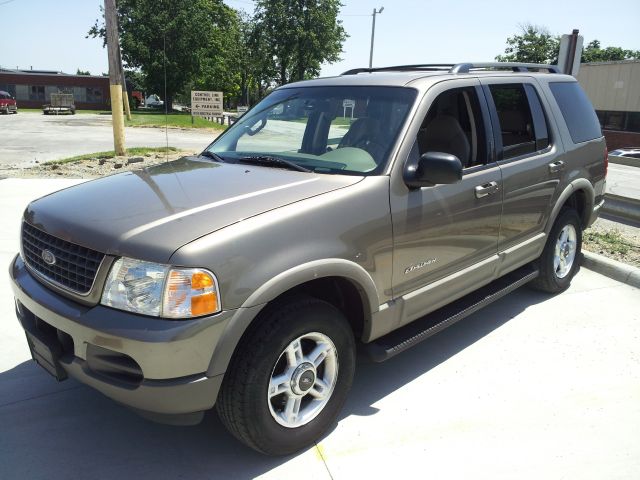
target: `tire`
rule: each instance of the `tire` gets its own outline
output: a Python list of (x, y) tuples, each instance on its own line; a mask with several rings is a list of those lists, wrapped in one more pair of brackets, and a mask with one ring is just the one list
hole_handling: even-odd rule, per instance
[[(311, 445), (334, 423), (351, 387), (355, 366), (355, 342), (350, 326), (342, 313), (329, 303), (306, 296), (293, 298), (285, 303), (268, 307), (238, 345), (226, 373), (216, 405), (219, 416), (226, 428), (245, 445), (267, 455), (287, 455)], [(287, 408), (291, 403), (293, 411), (299, 409), (299, 416), (287, 415)], [(317, 372), (310, 363), (317, 352), (324, 352), (316, 358)]]
[[(560, 293), (568, 288), (574, 275), (578, 272), (581, 256), (582, 234), (582, 224), (578, 213), (572, 208), (563, 208), (557, 218), (551, 230), (542, 254), (536, 262), (540, 272), (539, 276), (529, 284), (535, 289), (550, 293)], [(562, 236), (568, 234), (564, 242)]]

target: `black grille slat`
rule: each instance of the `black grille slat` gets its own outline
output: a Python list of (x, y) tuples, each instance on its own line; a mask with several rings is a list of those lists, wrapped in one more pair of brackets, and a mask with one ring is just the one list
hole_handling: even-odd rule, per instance
[[(46, 278), (80, 294), (87, 294), (91, 289), (99, 267), (104, 257), (104, 254), (61, 239), (44, 232), (26, 223), (23, 223), (22, 240), (23, 254), (28, 265)], [(47, 248), (56, 258), (56, 262), (53, 266), (45, 263), (42, 257), (42, 252)]]

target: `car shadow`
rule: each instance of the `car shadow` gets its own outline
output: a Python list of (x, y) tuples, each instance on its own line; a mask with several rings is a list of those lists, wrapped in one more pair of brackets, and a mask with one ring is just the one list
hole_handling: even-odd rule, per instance
[[(209, 412), (200, 425), (187, 427), (161, 425), (146, 420), (95, 391), (73, 380), (57, 383), (32, 361), (26, 361), (8, 371), (0, 373), (0, 469), (2, 478), (56, 479), (81, 478), (134, 478), (138, 479), (187, 478), (254, 478), (290, 461), (298, 455), (271, 459), (243, 446), (224, 429), (215, 412)], [(378, 411), (373, 405), (382, 398), (429, 371), (506, 323), (530, 306), (548, 299), (548, 295), (526, 289), (520, 289), (411, 349), (381, 364), (371, 363), (359, 352), (354, 385), (339, 420), (352, 415), (375, 415)]]

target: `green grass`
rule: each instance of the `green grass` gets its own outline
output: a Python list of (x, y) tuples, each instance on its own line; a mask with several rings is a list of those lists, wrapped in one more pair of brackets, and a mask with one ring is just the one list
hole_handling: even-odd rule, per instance
[[(222, 130), (227, 127), (214, 122), (211, 122), (202, 118), (194, 117), (192, 125), (190, 114), (181, 112), (172, 112), (167, 115), (167, 121), (165, 122), (165, 114), (157, 110), (145, 111), (132, 111), (132, 121), (125, 120), (125, 126), (160, 127), (164, 127), (166, 123), (170, 127), (193, 128), (207, 128), (211, 129)], [(111, 111), (97, 110), (76, 110), (76, 114), (81, 115), (86, 114), (111, 115)], [(19, 112), (31, 112), (42, 113), (42, 109), (24, 108), (19, 108)], [(64, 116), (70, 114), (60, 114)]]
[(612, 253), (616, 253), (624, 255), (628, 254), (631, 249), (637, 248), (636, 246), (626, 241), (620, 233), (615, 230), (611, 230), (604, 233), (598, 232), (584, 232), (584, 239), (585, 243), (594, 245), (603, 250)]
[(193, 125), (191, 115), (187, 113), (171, 113), (166, 116), (162, 113), (152, 112), (132, 112), (132, 121), (125, 120), (126, 126), (133, 126), (164, 127), (165, 124), (171, 127), (192, 128), (205, 128), (221, 130), (227, 127), (214, 122), (211, 122), (202, 118), (197, 117), (193, 117)]
[[(102, 152), (98, 152), (86, 154), (45, 162), (45, 165), (64, 164), (96, 159), (108, 159), (116, 157), (115, 151), (106, 151)], [(140, 156), (148, 154), (157, 153), (177, 152), (179, 150), (174, 147), (133, 147), (126, 150), (128, 156)]]

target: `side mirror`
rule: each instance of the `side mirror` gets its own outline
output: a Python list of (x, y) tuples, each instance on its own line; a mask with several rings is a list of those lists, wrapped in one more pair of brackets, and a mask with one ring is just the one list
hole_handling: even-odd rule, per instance
[(419, 188), (441, 184), (451, 184), (459, 182), (462, 177), (462, 165), (459, 159), (454, 155), (441, 152), (427, 152), (419, 158), (417, 162), (408, 162), (405, 166), (403, 177), (406, 184), (411, 188)]

